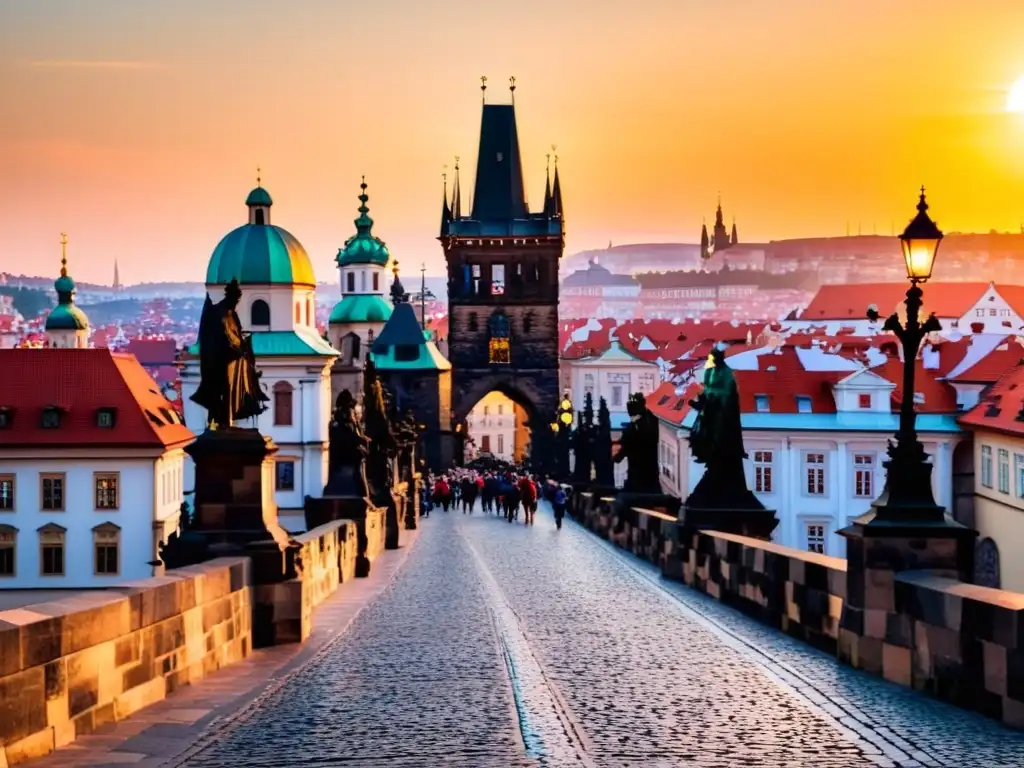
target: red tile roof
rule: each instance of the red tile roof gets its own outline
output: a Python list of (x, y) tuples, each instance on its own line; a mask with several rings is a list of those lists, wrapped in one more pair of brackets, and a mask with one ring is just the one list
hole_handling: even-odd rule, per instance
[[(955, 413), (959, 411), (955, 389), (948, 382), (938, 379), (936, 370), (925, 368), (921, 359), (916, 359), (915, 364), (915, 391), (923, 395), (924, 401), (916, 404), (915, 408), (918, 413)], [(903, 372), (903, 362), (896, 358), (890, 358), (886, 363), (871, 369), (872, 372), (894, 383), (896, 387), (892, 393), (893, 409), (897, 409), (903, 398), (902, 380)]]
[(1002, 375), (1019, 364), (1024, 356), (1024, 349), (1016, 337), (1007, 337), (1005, 341), (965, 370), (958, 373), (951, 380), (961, 383), (991, 384), (996, 382)]
[(963, 427), (989, 429), (1011, 435), (1024, 436), (1024, 421), (1019, 420), (1024, 404), (1024, 365), (1018, 364), (1003, 375), (989, 390), (974, 408), (959, 418), (959, 422)]
[[(874, 304), (883, 318), (896, 311), (905, 299), (908, 283), (865, 283), (861, 284), (839, 284), (822, 286), (800, 317), (801, 321), (817, 320), (864, 319), (869, 305)], [(960, 318), (980, 299), (989, 286), (989, 283), (965, 282), (961, 283), (927, 283), (924, 295), (924, 311), (934, 313), (941, 318)]]
[[(15, 349), (0, 351), (0, 408), (13, 409), (12, 427), (0, 430), (0, 448), (29, 446), (72, 447), (106, 446), (161, 448), (184, 445), (193, 439), (193, 435), (175, 415), (175, 409), (161, 394), (159, 388), (134, 356), (102, 349)], [(42, 429), (42, 413), (52, 405), (62, 410), (61, 425), (55, 429)], [(107, 408), (116, 409), (113, 428), (98, 427), (98, 412)]]
[(701, 386), (695, 383), (688, 386), (682, 394), (676, 394), (676, 385), (671, 382), (665, 382), (646, 397), (647, 406), (656, 417), (679, 426), (691, 409), (689, 401), (697, 396)]
[(174, 365), (177, 348), (176, 342), (172, 339), (165, 338), (161, 339), (131, 339), (124, 351), (134, 355), (143, 366), (157, 366)]

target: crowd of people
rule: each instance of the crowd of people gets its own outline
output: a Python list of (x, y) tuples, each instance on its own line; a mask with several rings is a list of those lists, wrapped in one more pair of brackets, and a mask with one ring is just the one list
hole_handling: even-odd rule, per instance
[(428, 517), (432, 508), (440, 508), (445, 512), (461, 509), (464, 514), (473, 514), (478, 498), (484, 514), (502, 515), (509, 523), (518, 521), (521, 508), (524, 514), (524, 524), (533, 526), (539, 500), (543, 498), (551, 504), (557, 528), (561, 528), (567, 505), (566, 488), (553, 480), (537, 476), (513, 467), (490, 470), (456, 468), (437, 476), (430, 474), (424, 486), (423, 515)]

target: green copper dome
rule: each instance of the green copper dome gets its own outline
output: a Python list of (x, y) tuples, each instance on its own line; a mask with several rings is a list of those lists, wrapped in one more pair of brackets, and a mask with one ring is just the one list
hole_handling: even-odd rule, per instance
[(372, 234), (373, 221), (368, 214), (366, 184), (364, 180), (361, 185), (362, 192), (358, 198), (362, 204), (358, 209), (360, 216), (354, 221), (357, 230), (356, 234), (350, 237), (339, 251), (336, 260), (339, 267), (365, 264), (371, 264), (386, 266), (390, 259), (390, 254), (385, 243), (380, 239)]
[(345, 297), (335, 305), (329, 319), (329, 324), (384, 323), (388, 321), (392, 313), (392, 306), (379, 295), (371, 294), (353, 294)]
[(250, 192), (246, 200), (246, 206), (271, 206), (273, 202), (269, 192), (260, 186), (259, 186)]
[(45, 331), (66, 330), (87, 330), (89, 326), (87, 315), (79, 308), (71, 303), (60, 303), (51, 311), (46, 320), (45, 325)]
[(249, 194), (246, 204), (249, 208), (250, 223), (237, 228), (225, 236), (216, 247), (209, 261), (206, 278), (206, 284), (227, 284), (236, 278), (241, 285), (293, 284), (315, 286), (315, 277), (309, 256), (297, 239), (286, 230), (269, 223), (269, 212), (261, 209), (272, 205), (269, 193), (260, 186)]

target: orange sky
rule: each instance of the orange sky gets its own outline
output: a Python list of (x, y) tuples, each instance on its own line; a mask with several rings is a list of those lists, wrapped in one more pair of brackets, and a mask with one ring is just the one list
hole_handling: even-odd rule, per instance
[(273, 221), (294, 233), (310, 252), (319, 278), (334, 280), (332, 257), (353, 228), (360, 173), (366, 173), (377, 232), (409, 271), (441, 271), (438, 231), (442, 166), (461, 153), (466, 183), (471, 184), (479, 122), (479, 74), (489, 75), (491, 100), (507, 100), (507, 75), (516, 75), (519, 128), (530, 198), (536, 206), (543, 191), (544, 154), (556, 142), (563, 176), (569, 252), (612, 242), (675, 240), (695, 241), (720, 189), (727, 217), (736, 214), (741, 241), (846, 232), (846, 226), (884, 233), (910, 219), (918, 185), (927, 184), (933, 213), (945, 230), (1018, 229), (1024, 217), (1024, 116), (1004, 113), (1006, 90), (1024, 71), (1023, 0), (831, 0), (560, 0), (505, 2), (403, 0), (230, 0), (121, 1), (0, 0), (0, 271), (56, 274), (61, 230), (68, 231), (71, 273), (80, 280), (110, 281), (115, 257), (124, 281), (203, 278), (208, 256), (222, 235), (245, 219), (244, 200), (259, 164), (275, 202)]

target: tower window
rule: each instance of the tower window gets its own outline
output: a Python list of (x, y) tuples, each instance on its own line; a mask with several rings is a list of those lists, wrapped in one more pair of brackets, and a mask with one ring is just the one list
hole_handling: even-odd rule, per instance
[(469, 322), (468, 323), (470, 332), (478, 332), (478, 318), (476, 312), (471, 312), (468, 318)]
[(374, 272), (372, 276), (372, 290), (375, 292), (379, 290), (379, 273)]
[(263, 209), (257, 208), (254, 213), (254, 224), (259, 225), (265, 225), (265, 213)]
[(351, 293), (355, 291), (355, 272), (348, 272), (346, 275), (346, 291)]
[(269, 305), (264, 299), (257, 299), (252, 304), (250, 310), (250, 320), (252, 326), (270, 326), (270, 310)]
[(510, 324), (507, 315), (499, 311), (492, 315), (489, 321), (489, 363), (494, 364), (510, 364)]

